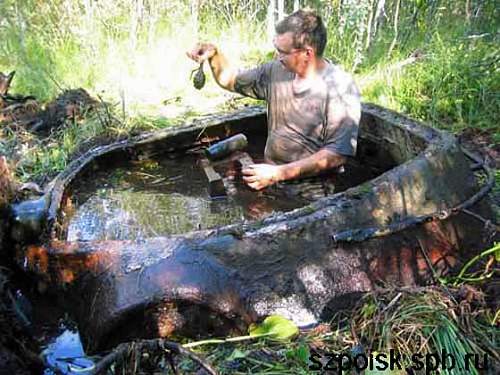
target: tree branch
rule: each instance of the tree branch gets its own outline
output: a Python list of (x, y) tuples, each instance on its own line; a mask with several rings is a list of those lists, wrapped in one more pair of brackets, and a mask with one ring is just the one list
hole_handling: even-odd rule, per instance
[(200, 357), (191, 351), (174, 342), (166, 341), (163, 339), (151, 339), (149, 340), (143, 340), (127, 343), (120, 344), (110, 353), (101, 359), (95, 366), (93, 373), (95, 375), (102, 374), (114, 363), (120, 362), (132, 349), (140, 351), (146, 349), (152, 351), (168, 350), (169, 351), (176, 355), (182, 355), (189, 358), (198, 364), (211, 375), (217, 375), (217, 371), (214, 369)]

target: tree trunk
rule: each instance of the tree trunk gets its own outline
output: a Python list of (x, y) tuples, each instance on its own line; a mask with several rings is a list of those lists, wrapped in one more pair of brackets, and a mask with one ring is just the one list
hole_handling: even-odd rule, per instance
[(195, 33), (196, 39), (198, 39), (199, 25), (199, 0), (191, 0), (190, 6), (191, 10), (191, 17), (192, 29)]
[(377, 6), (374, 18), (373, 33), (373, 37), (375, 37), (378, 29), (382, 26), (383, 22), (383, 16), (385, 12), (385, 0), (379, 0), (377, 4)]
[(277, 0), (278, 6), (278, 22), (282, 20), (285, 16), (284, 7), (284, 0)]
[(397, 0), (394, 18), (394, 36), (392, 42), (388, 51), (387, 55), (389, 58), (391, 54), (396, 45), (398, 37), (398, 26), (399, 12), (400, 8), (401, 0)]
[(268, 45), (272, 45), (273, 40), (275, 32), (275, 22), (276, 4), (276, 0), (269, 0), (269, 2), (267, 12), (267, 33)]

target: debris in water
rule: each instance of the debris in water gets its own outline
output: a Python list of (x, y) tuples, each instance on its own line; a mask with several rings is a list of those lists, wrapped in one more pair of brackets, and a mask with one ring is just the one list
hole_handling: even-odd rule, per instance
[(56, 373), (61, 374), (90, 373), (92, 372), (95, 366), (93, 361), (85, 355), (78, 331), (74, 331), (66, 328), (53, 342), (52, 341), (42, 353), (45, 361), (49, 368), (45, 370), (44, 375), (51, 375)]

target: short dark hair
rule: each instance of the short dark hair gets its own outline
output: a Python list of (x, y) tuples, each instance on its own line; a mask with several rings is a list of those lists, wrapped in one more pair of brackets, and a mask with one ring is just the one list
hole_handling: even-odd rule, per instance
[(287, 32), (291, 32), (294, 34), (293, 38), (294, 48), (303, 48), (307, 45), (311, 46), (315, 51), (316, 55), (320, 57), (322, 56), (327, 42), (327, 32), (322, 20), (315, 12), (308, 10), (299, 10), (280, 21), (276, 26), (276, 30), (277, 34), (283, 34)]

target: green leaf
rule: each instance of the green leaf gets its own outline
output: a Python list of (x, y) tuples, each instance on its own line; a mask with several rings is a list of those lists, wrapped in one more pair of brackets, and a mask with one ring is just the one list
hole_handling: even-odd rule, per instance
[(310, 352), (308, 346), (304, 344), (302, 344), (297, 348), (296, 353), (297, 358), (302, 362), (302, 363), (307, 364), (310, 357)]
[(231, 361), (239, 359), (243, 359), (247, 357), (247, 351), (244, 352), (238, 349), (234, 349), (230, 356), (227, 359), (227, 361)]
[(267, 336), (273, 339), (281, 341), (285, 341), (289, 340), (298, 335), (299, 331), (298, 327), (291, 321), (281, 316), (277, 315), (271, 315), (266, 318), (262, 323), (257, 325), (253, 324), (249, 327), (249, 332), (250, 336)]

